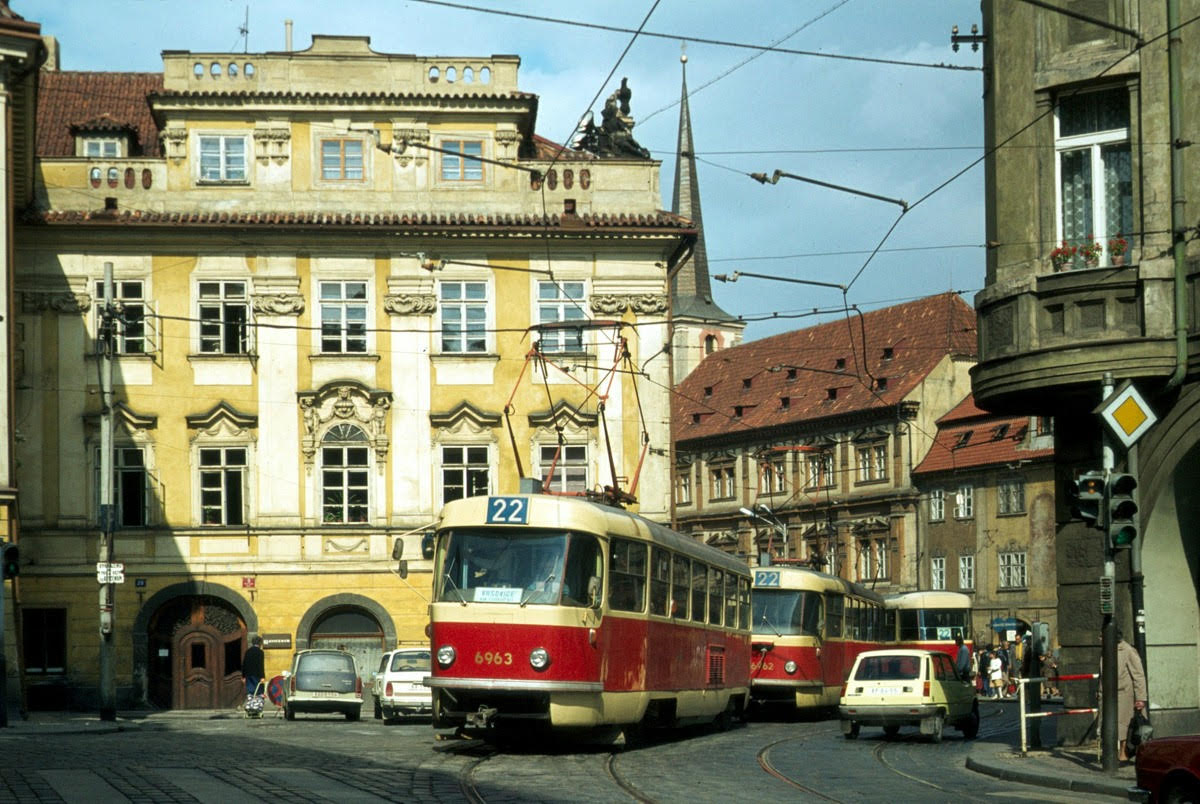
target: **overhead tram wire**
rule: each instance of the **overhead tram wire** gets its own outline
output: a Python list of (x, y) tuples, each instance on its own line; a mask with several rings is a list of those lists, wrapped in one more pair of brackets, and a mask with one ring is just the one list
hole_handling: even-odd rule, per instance
[(756, 50), (791, 55), (908, 67), (981, 72), (981, 67), (919, 62), (784, 48), (685, 35), (636, 30), (597, 23), (591, 23), (495, 9), (439, 0), (410, 0), (417, 3), (534, 21), (620, 33), (634, 33), (641, 36), (725, 47)]

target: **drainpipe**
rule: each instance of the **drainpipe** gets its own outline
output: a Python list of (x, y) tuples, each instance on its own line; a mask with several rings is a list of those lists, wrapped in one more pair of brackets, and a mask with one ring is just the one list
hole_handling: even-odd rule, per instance
[(1174, 288), (1176, 363), (1175, 369), (1166, 386), (1167, 391), (1180, 387), (1186, 373), (1188, 356), (1187, 351), (1188, 312), (1186, 291), (1184, 230), (1185, 223), (1184, 175), (1182, 150), (1186, 145), (1182, 137), (1182, 83), (1180, 57), (1181, 40), (1179, 12), (1179, 0), (1167, 0), (1168, 54), (1168, 77), (1172, 199), (1171, 214), (1172, 247), (1174, 264)]

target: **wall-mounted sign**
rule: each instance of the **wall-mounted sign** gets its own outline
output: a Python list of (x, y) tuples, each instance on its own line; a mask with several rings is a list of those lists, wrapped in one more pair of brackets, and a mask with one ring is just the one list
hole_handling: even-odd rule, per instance
[(264, 649), (290, 649), (292, 646), (292, 637), (290, 633), (283, 633), (281, 634), (261, 634)]
[(1128, 449), (1158, 420), (1156, 415), (1131, 382), (1127, 379), (1106, 399), (1095, 410), (1113, 433)]
[(256, 584), (256, 578), (251, 576), (242, 576), (242, 588), (247, 589), (251, 589), (255, 588)]

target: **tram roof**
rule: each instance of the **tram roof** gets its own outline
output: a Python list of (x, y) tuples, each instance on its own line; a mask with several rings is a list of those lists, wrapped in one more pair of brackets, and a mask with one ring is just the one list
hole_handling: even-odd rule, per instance
[[(460, 527), (467, 527), (503, 530), (518, 526), (532, 528), (560, 528), (645, 541), (668, 548), (721, 569), (743, 575), (749, 575), (749, 565), (730, 554), (678, 533), (665, 526), (623, 509), (600, 504), (581, 497), (540, 494), (521, 494), (470, 497), (447, 503), (442, 510), (438, 524), (438, 530)], [(507, 524), (487, 521), (488, 503), (498, 497), (509, 499), (525, 499), (528, 503), (528, 514), (525, 522)]]
[(915, 591), (890, 595), (885, 598), (885, 603), (889, 608), (904, 609), (929, 608), (971, 608), (971, 600), (969, 596), (958, 592), (934, 590)]
[(768, 568), (758, 567), (759, 571), (766, 569), (780, 572), (780, 586), (755, 587), (760, 590), (778, 589), (796, 589), (825, 592), (837, 592), (846, 595), (853, 595), (882, 604), (886, 601), (881, 595), (863, 586), (840, 577), (807, 568), (772, 565)]

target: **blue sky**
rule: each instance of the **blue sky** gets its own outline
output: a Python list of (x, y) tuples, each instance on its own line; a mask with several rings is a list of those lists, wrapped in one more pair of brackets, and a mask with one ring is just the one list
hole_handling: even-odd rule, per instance
[[(916, 203), (982, 154), (982, 75), (979, 71), (933, 69), (781, 53), (693, 41), (687, 44), (688, 82), (711, 273), (741, 271), (851, 285), (847, 299), (864, 310), (949, 290), (963, 291), (969, 303), (984, 281), (983, 169), (976, 166), (899, 217), (900, 207), (787, 179), (763, 186), (746, 174), (781, 170)], [(668, 37), (637, 37), (607, 85), (601, 85), (632, 38), (630, 34), (399, 0), (190, 0), (9, 0), (12, 9), (59, 39), (63, 70), (161, 71), (161, 51), (258, 52), (284, 49), (284, 19), (293, 19), (293, 48), (308, 48), (313, 33), (369, 35), (375, 51), (427, 55), (515, 54), (521, 56), (520, 88), (540, 95), (538, 134), (562, 142), (598, 92), (595, 112), (625, 76), (630, 80), (636, 139), (662, 161), (663, 207), (670, 207), (680, 90), (680, 37), (870, 58), (979, 67), (981, 54), (949, 48), (950, 28), (980, 22), (978, 0), (613, 0), (602, 3), (465, 0), (463, 5), (635, 30), (652, 10), (643, 30)], [(713, 283), (716, 300), (728, 312), (748, 318), (748, 340), (819, 322), (809, 311), (841, 304), (840, 291), (744, 277), (734, 284)], [(894, 223), (895, 229), (870, 264), (863, 264)], [(248, 42), (239, 32), (249, 10)]]

